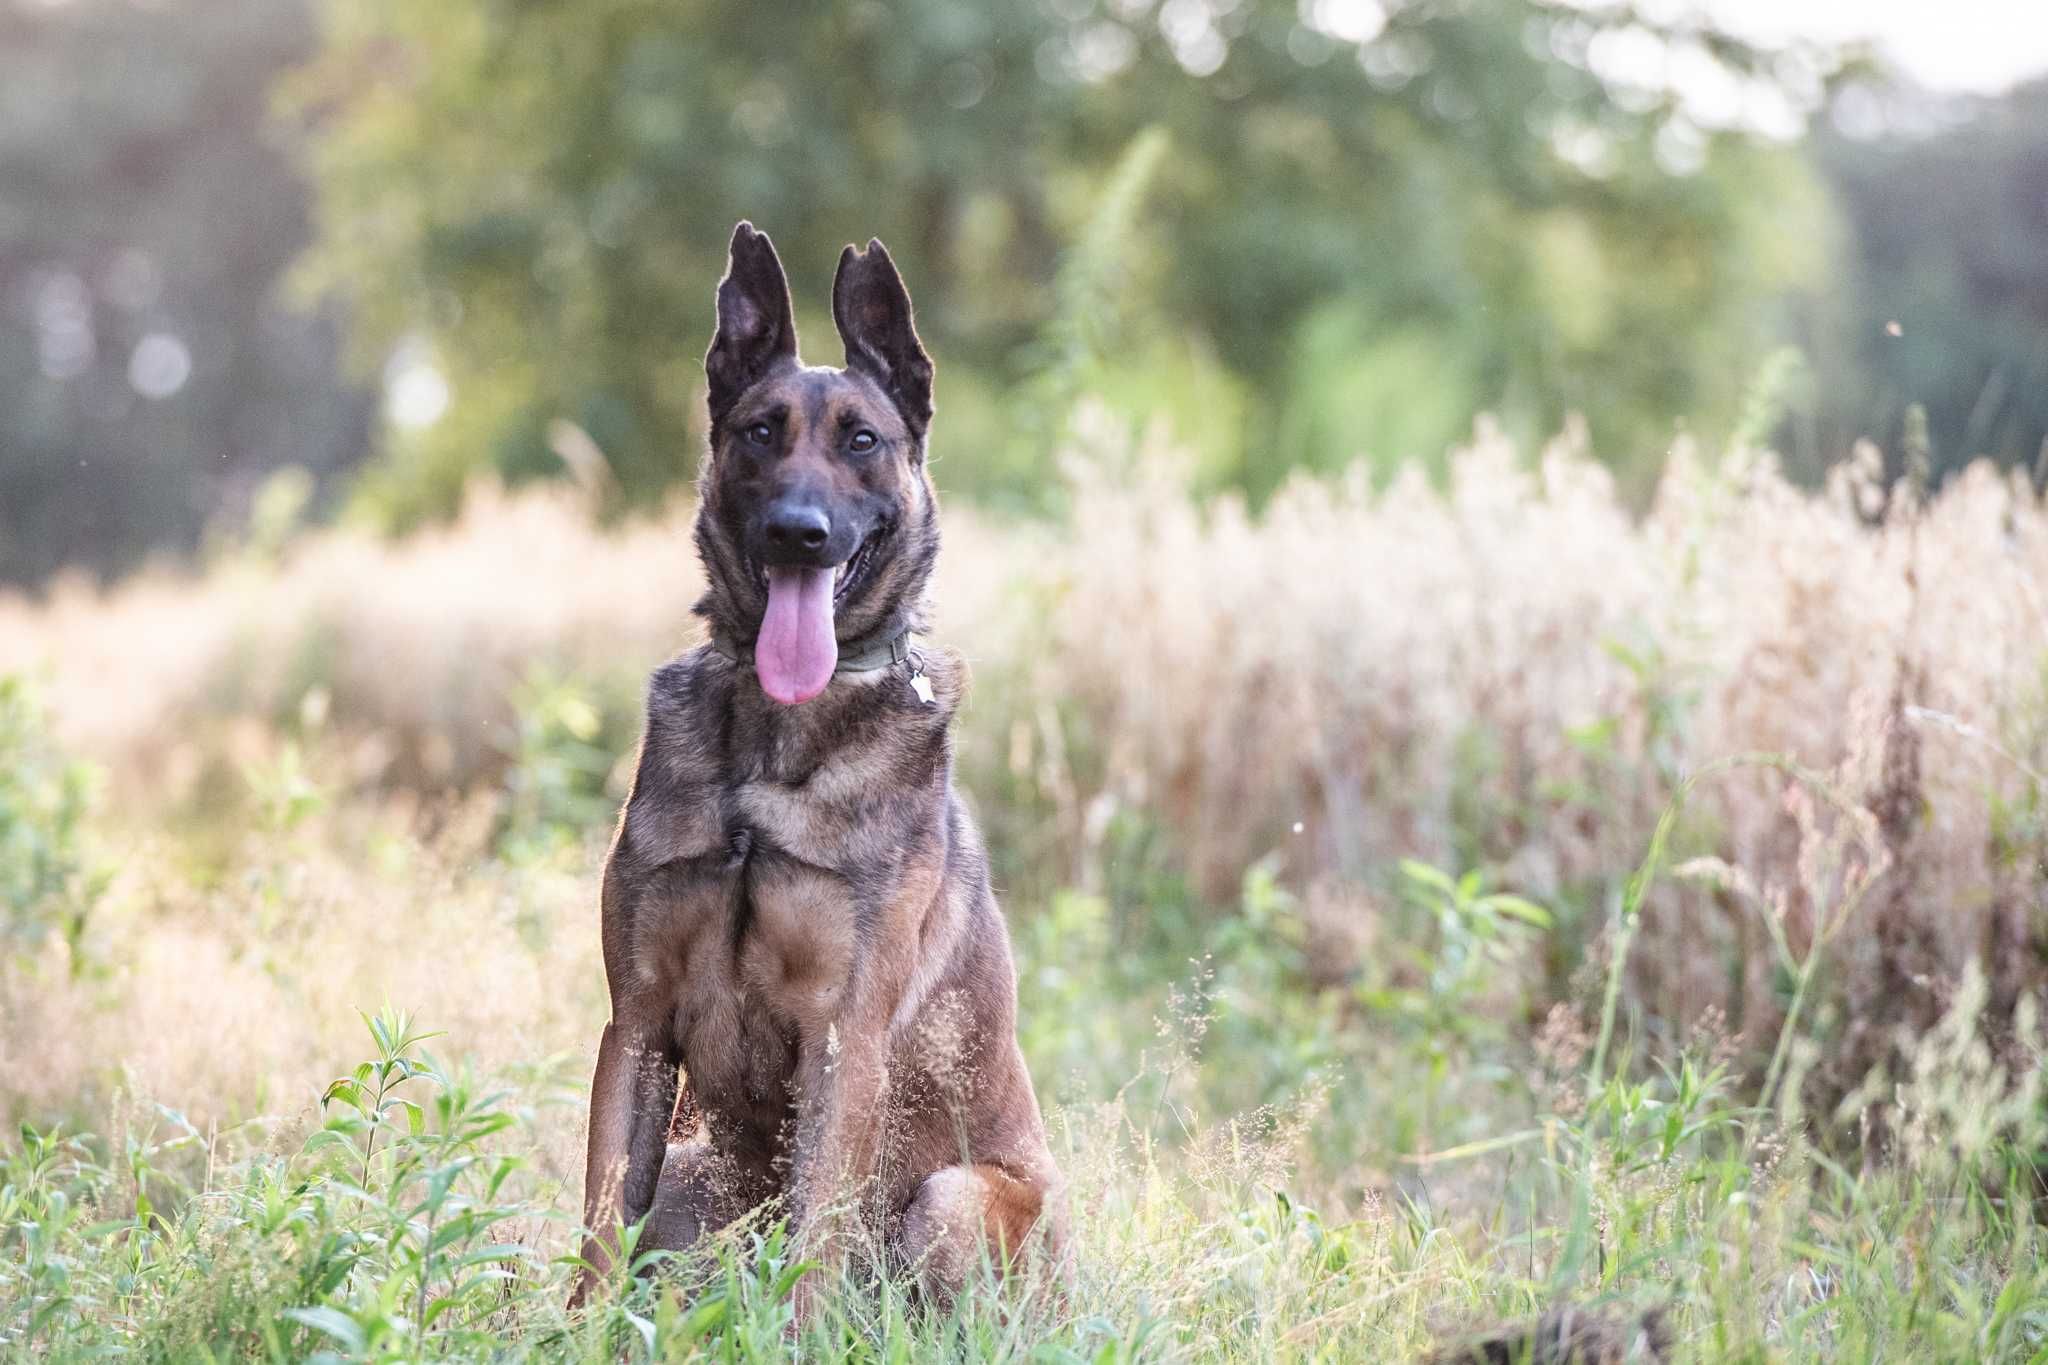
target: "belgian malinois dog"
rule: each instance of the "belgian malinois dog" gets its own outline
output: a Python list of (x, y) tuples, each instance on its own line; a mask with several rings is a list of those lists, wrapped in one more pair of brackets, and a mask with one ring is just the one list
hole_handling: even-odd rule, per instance
[[(987, 1251), (1006, 1263), (1036, 1230), (1057, 1242), (1059, 1179), (1015, 1032), (1015, 971), (977, 830), (952, 785), (949, 726), (966, 684), (959, 657), (913, 643), (939, 543), (936, 500), (925, 465), (934, 376), (897, 269), (879, 240), (841, 254), (831, 300), (846, 367), (808, 367), (800, 361), (786, 277), (770, 240), (744, 221), (734, 232), (706, 366), (711, 437), (694, 533), (709, 585), (696, 607), (712, 638), (653, 673), (636, 775), (611, 846), (602, 884), (602, 946), (612, 1005), (593, 1080), (586, 1177), (587, 1262), (571, 1303), (582, 1301), (617, 1250), (609, 1229), (647, 1217), (639, 1247), (676, 1248), (778, 1196), (805, 1253), (837, 1264), (865, 1227), (887, 1260), (944, 1298)], [(800, 1315), (808, 1314), (810, 1276), (798, 1285)]]

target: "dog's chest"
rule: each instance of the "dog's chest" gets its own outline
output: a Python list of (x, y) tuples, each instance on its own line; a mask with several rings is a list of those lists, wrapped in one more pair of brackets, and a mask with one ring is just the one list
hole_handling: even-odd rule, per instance
[(665, 883), (664, 893), (640, 901), (632, 931), (641, 982), (655, 1008), (673, 1012), (675, 1039), (694, 1091), (712, 1108), (779, 1103), (806, 1039), (826, 1040), (854, 988), (864, 943), (872, 948), (878, 914), (903, 891), (907, 847), (930, 845), (930, 777), (942, 752), (943, 731), (863, 724), (855, 714), (800, 729), (753, 727), (717, 689), (660, 690), (676, 700), (654, 712), (622, 841), (634, 862)]
[(678, 1044), (694, 1085), (749, 1092), (762, 1090), (761, 1070), (793, 1067), (792, 1047), (808, 1034), (823, 1034), (837, 1015), (854, 972), (860, 899), (854, 888), (873, 872), (845, 861), (849, 824), (834, 802), (779, 783), (741, 781), (702, 788), (670, 819), (655, 811), (628, 811), (629, 835), (642, 853), (660, 862), (668, 876), (668, 893), (644, 904), (635, 936), (642, 980), (673, 1005)]
[(822, 1033), (837, 1015), (854, 972), (858, 909), (851, 883), (841, 871), (808, 863), (755, 836), (736, 888), (736, 986), (742, 994), (758, 1000), (778, 1022), (803, 1034)]

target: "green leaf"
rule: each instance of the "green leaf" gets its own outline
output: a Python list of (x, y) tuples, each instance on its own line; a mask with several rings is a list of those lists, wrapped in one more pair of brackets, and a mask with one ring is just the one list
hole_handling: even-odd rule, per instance
[(707, 1335), (723, 1327), (728, 1320), (730, 1313), (730, 1301), (722, 1294), (701, 1301), (682, 1321), (677, 1330), (682, 1340), (691, 1341)]
[(1585, 724), (1567, 727), (1564, 733), (1568, 742), (1576, 749), (1590, 756), (1603, 757), (1613, 753), (1620, 723), (1613, 717), (1604, 717)]
[(801, 1278), (807, 1273), (819, 1267), (821, 1263), (815, 1260), (804, 1260), (790, 1265), (779, 1274), (774, 1282), (770, 1292), (772, 1298), (780, 1300), (787, 1297)]
[(142, 1225), (140, 1218), (129, 1218), (103, 1221), (92, 1224), (81, 1230), (80, 1236), (87, 1240), (100, 1240), (122, 1232), (134, 1230)]
[(331, 1083), (323, 1093), (321, 1103), (323, 1108), (332, 1103), (341, 1102), (359, 1110), (365, 1108), (360, 1084), (348, 1078), (340, 1078)]
[(653, 1322), (629, 1310), (621, 1309), (622, 1314), (641, 1336), (646, 1350), (651, 1357), (655, 1352), (656, 1330)]
[(1552, 928), (1554, 921), (1549, 911), (1533, 902), (1515, 895), (1504, 893), (1496, 893), (1486, 897), (1479, 903), (1487, 909), (1542, 929)]
[[(493, 1243), (467, 1251), (453, 1262), (454, 1266), (461, 1267), (488, 1262), (499, 1262), (513, 1260), (532, 1260), (535, 1254), (530, 1247), (516, 1243)], [(512, 1217), (509, 1212), (500, 1217)]]
[(353, 1354), (361, 1354), (365, 1346), (365, 1336), (359, 1324), (346, 1314), (334, 1308), (323, 1306), (288, 1309), (282, 1315), (333, 1338)]
[(1401, 859), (1398, 865), (1401, 874), (1411, 882), (1438, 891), (1447, 897), (1455, 897), (1456, 891), (1455, 883), (1449, 875), (1430, 865), (1413, 859)]

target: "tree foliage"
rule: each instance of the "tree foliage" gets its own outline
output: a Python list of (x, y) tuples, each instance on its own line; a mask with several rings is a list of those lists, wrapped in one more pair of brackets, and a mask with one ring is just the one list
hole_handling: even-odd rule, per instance
[[(75, 0), (0, 8), (0, 581), (33, 581), (70, 562), (111, 573), (247, 520), (270, 471), (303, 466), (272, 503), (347, 482), (357, 507), (393, 529), (450, 510), (479, 471), (520, 478), (574, 471), (643, 504), (689, 478), (701, 443), (700, 361), (730, 225), (752, 217), (784, 250), (813, 359), (838, 359), (823, 302), (839, 246), (881, 234), (904, 266), (944, 372), (936, 441), (948, 489), (1042, 506), (1046, 459), (1082, 396), (1133, 423), (1163, 422), (1203, 485), (1266, 493), (1292, 469), (1438, 460), (1484, 410), (1527, 443), (1583, 413), (1599, 454), (1639, 487), (1682, 425), (1722, 438), (1790, 340), (1812, 379), (1780, 437), (1809, 476), (1865, 433), (1895, 445), (1907, 407), (1924, 403), (1937, 459), (2033, 459), (2048, 428), (2041, 88), (1910, 135), (1777, 141), (1828, 98), (1842, 55), (1744, 48), (1667, 5), (1523, 0), (883, 0), (796, 9), (663, 0)], [(440, 421), (374, 432), (368, 383), (397, 356), (430, 359), (453, 399)], [(354, 345), (355, 381), (339, 369), (343, 325)]]
[[(933, 0), (790, 9), (621, 0), (444, 3), (356, 0), (330, 6), (327, 54), (296, 91), (319, 133), (320, 245), (309, 278), (350, 299), (367, 358), (413, 335), (429, 339), (456, 395), (450, 420), (398, 444), (370, 499), (397, 518), (447, 504), (480, 460), (516, 476), (556, 469), (547, 423), (566, 415), (597, 441), (630, 497), (651, 498), (690, 473), (697, 448), (698, 369), (729, 226), (743, 216), (771, 231), (791, 267), (815, 358), (837, 359), (818, 311), (839, 246), (881, 234), (904, 266), (947, 373), (939, 438), (949, 484), (996, 492), (1030, 490), (1044, 450), (1015, 436), (1046, 418), (1006, 400), (1075, 302), (1050, 286), (1122, 155), (1153, 128), (1168, 149), (1100, 287), (1114, 323), (1090, 358), (1089, 386), (1132, 414), (1173, 413), (1213, 479), (1267, 486), (1293, 464), (1436, 456), (1485, 407), (1534, 434), (1578, 409), (1623, 459), (1661, 455), (1674, 414), (1727, 415), (1787, 289), (1822, 272), (1820, 202), (1795, 156), (1747, 138), (1701, 132), (1669, 92), (1639, 89), (1620, 100), (1587, 57), (1608, 31), (1645, 22), (1624, 8), (1602, 14), (1518, 0), (1481, 4), (1183, 0), (962, 5)], [(1745, 72), (1755, 55), (1722, 44), (1714, 59)], [(1680, 175), (1667, 169), (1674, 135), (1693, 154)]]
[(1820, 140), (1815, 151), (1854, 231), (1848, 285), (1836, 310), (1819, 322), (1821, 370), (1812, 442), (1820, 458), (1866, 433), (1898, 447), (1910, 407), (1925, 406), (1937, 467), (1952, 469), (1985, 454), (2007, 462), (2032, 462), (2048, 451), (2048, 173), (2048, 81), (2038, 81), (1933, 131), (1901, 131), (1857, 140), (1835, 133)]
[(302, 0), (215, 0), (205, 4), (75, 0), (67, 5), (0, 5), (0, 581), (33, 580), (70, 561), (118, 571), (157, 546), (192, 548), (213, 520), (245, 506), (267, 471), (288, 463), (327, 473), (359, 454), (368, 433), (369, 401), (337, 379), (338, 331), (328, 311), (303, 312), (278, 297), (278, 277), (307, 241), (307, 188), (268, 122), (270, 82), (307, 54), (316, 32)]

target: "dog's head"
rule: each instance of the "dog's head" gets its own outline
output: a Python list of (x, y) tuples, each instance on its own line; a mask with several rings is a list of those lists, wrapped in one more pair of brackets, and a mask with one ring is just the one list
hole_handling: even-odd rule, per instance
[(807, 367), (800, 360), (786, 276), (769, 238), (742, 221), (731, 241), (728, 270), (717, 291), (717, 332), (704, 361), (709, 390), (710, 454), (702, 476), (696, 535), (711, 586), (697, 609), (733, 640), (754, 642), (756, 672), (766, 694), (787, 706), (809, 701), (829, 684), (842, 642), (896, 632), (914, 623), (937, 551), (936, 503), (925, 468), (925, 441), (931, 419), (933, 366), (914, 329), (910, 297), (881, 242), (843, 251), (833, 286), (832, 312), (845, 349), (845, 368)]

